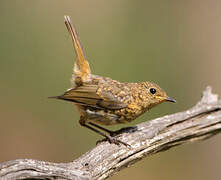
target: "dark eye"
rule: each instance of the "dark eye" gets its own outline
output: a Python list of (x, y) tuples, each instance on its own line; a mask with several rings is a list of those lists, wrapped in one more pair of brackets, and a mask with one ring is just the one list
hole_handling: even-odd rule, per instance
[(156, 93), (156, 89), (154, 88), (150, 88), (150, 92), (151, 94), (155, 94)]

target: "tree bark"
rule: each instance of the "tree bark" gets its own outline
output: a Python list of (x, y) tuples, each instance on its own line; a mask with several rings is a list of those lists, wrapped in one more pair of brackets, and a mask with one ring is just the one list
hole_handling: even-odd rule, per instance
[(119, 139), (131, 145), (131, 147), (127, 147), (123, 145), (118, 146), (105, 141), (100, 142), (97, 146), (77, 159), (69, 163), (52, 163), (29, 159), (21, 159), (5, 162), (0, 164), (0, 179), (77, 179), (81, 180), (86, 179), (103, 179), (108, 178), (122, 169), (130, 166), (143, 158), (156, 153), (167, 150), (172, 147), (183, 144), (188, 142), (192, 142), (209, 138), (221, 132), (221, 100), (219, 100), (217, 95), (211, 93), (211, 88), (207, 87), (203, 94), (201, 101), (197, 103), (194, 107), (185, 111), (169, 115), (146, 122), (138, 124), (136, 127), (119, 130), (121, 133), (117, 135)]

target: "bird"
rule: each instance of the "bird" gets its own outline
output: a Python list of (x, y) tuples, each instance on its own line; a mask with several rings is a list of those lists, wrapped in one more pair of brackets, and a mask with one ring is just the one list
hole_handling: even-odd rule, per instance
[(131, 122), (147, 111), (155, 106), (164, 102), (176, 102), (174, 98), (169, 97), (166, 92), (155, 83), (147, 81), (143, 82), (120, 82), (107, 77), (92, 74), (90, 67), (80, 42), (80, 40), (76, 30), (71, 21), (70, 16), (64, 16), (64, 21), (67, 29), (71, 37), (75, 51), (76, 57), (74, 64), (73, 72), (71, 80), (71, 87), (61, 95), (49, 97), (72, 102), (75, 106), (80, 116), (79, 122), (81, 126), (85, 127), (104, 137), (111, 143), (118, 145), (122, 144), (126, 146), (130, 146), (129, 144), (118, 139), (114, 136), (114, 132), (102, 126), (121, 124)]

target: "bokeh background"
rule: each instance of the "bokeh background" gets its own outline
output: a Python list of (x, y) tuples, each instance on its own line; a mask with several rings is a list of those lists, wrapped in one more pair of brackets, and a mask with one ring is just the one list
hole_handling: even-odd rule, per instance
[[(167, 91), (169, 95), (177, 100), (176, 104), (165, 103), (147, 113), (129, 125), (132, 125), (150, 119), (184, 110), (194, 105), (201, 98), (201, 93), (208, 84), (212, 86), (214, 92), (221, 95), (220, 71), (221, 61), (221, 1), (209, 0), (196, 1), (192, 0), (181, 1), (173, 0), (149, 0), (143, 1), (121, 0), (113, 0), (109, 1), (97, 0), (93, 1), (89, 0), (65, 0), (61, 1), (49, 0), (40, 0), (36, 1), (20, 0), (9, 1), (1, 0), (0, 5), (0, 162), (21, 158), (31, 158), (41, 160), (57, 162), (68, 162), (75, 159), (95, 146), (95, 142), (101, 137), (79, 125), (77, 112), (71, 103), (48, 99), (47, 96), (60, 95), (69, 87), (74, 57), (74, 53), (71, 41), (63, 22), (63, 15), (70, 15), (78, 31), (85, 51), (93, 72), (99, 75), (108, 76), (121, 81), (153, 81), (157, 83)], [(145, 159), (131, 167), (122, 171), (109, 179), (116, 180), (125, 179), (130, 180), (134, 179), (171, 180), (213, 180), (220, 179), (221, 145), (221, 134), (202, 142), (180, 146)], [(111, 129), (117, 129), (123, 126), (115, 126)]]

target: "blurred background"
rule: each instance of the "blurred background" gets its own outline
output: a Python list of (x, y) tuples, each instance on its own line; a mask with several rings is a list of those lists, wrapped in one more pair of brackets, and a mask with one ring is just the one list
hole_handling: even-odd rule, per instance
[[(165, 103), (153, 109), (129, 125), (134, 125), (140, 122), (184, 110), (191, 107), (200, 99), (202, 91), (210, 84), (213, 88), (213, 92), (221, 95), (220, 71), (221, 61), (221, 1), (213, 1), (205, 0), (199, 1), (189, 0), (185, 1), (169, 0), (149, 0), (145, 1), (117, 0), (106, 1), (100, 0), (93, 1), (89, 0), (66, 0), (62, 1), (42, 0), (35, 1), (21, 0), (8, 1), (0, 0), (0, 7), (0, 156), (0, 162), (21, 158), (29, 158), (47, 161), (60, 162), (69, 162), (83, 154), (95, 146), (95, 142), (102, 138), (85, 128), (80, 127), (78, 114), (71, 103), (50, 99), (46, 97), (62, 94), (70, 85), (70, 79), (75, 55), (70, 38), (64, 24), (63, 15), (70, 15), (76, 27), (86, 54), (94, 74), (106, 76), (122, 81), (151, 81), (155, 82), (165, 89), (169, 95), (177, 100), (176, 104)], [(213, 180), (220, 179), (221, 145), (221, 134), (208, 140), (177, 147), (165, 152), (149, 157), (122, 171), (109, 179), (116, 180), (125, 179), (130, 180), (134, 179), (171, 180)], [(118, 129), (124, 126), (113, 126), (112, 129)]]

